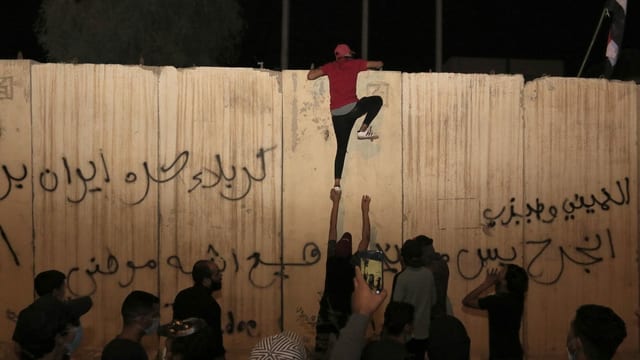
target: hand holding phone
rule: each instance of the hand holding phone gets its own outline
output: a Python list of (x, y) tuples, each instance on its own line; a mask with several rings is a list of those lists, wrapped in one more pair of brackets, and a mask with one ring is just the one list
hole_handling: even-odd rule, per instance
[(378, 294), (380, 294), (384, 288), (383, 281), (383, 260), (384, 256), (382, 252), (377, 250), (369, 250), (360, 253), (360, 266), (363, 278), (367, 285)]

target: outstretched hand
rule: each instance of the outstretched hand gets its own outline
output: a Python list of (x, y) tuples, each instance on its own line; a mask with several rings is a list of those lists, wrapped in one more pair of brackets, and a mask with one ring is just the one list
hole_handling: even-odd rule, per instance
[(362, 196), (361, 204), (361, 208), (363, 213), (368, 213), (369, 211), (369, 207), (371, 199), (368, 195), (366, 195), (366, 194)]
[(352, 312), (368, 316), (371, 316), (382, 304), (387, 296), (387, 290), (383, 289), (380, 294), (376, 294), (375, 291), (370, 288), (363, 278), (360, 268), (356, 266), (355, 268), (354, 287), (352, 298)]

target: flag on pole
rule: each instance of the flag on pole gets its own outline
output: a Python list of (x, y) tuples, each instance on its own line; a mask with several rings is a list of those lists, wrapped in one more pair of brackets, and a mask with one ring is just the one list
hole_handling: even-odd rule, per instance
[(607, 61), (605, 63), (605, 67), (604, 74), (606, 78), (610, 78), (617, 61), (624, 34), (627, 0), (607, 0), (606, 9), (611, 19), (611, 25), (608, 37), (606, 52)]

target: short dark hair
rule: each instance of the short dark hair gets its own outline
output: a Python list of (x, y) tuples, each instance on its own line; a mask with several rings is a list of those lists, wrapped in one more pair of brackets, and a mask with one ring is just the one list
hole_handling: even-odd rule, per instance
[(405, 264), (412, 267), (418, 267), (423, 265), (422, 256), (423, 251), (422, 246), (418, 241), (411, 239), (404, 241), (401, 250), (401, 255), (403, 259)]
[(521, 267), (517, 265), (513, 264), (506, 264), (507, 268), (505, 276), (505, 279), (507, 283), (507, 289), (509, 292), (524, 296), (524, 295), (528, 290), (528, 276), (525, 270)]
[(572, 326), (575, 336), (579, 337), (582, 343), (585, 354), (590, 359), (611, 359), (619, 346), (625, 338), (627, 334), (624, 321), (610, 308), (604, 306), (592, 304), (587, 304), (579, 307), (572, 322)]
[(36, 292), (39, 296), (43, 296), (52, 293), (54, 290), (59, 288), (64, 285), (66, 277), (62, 272), (55, 270), (48, 270), (39, 273), (34, 280), (34, 287)]
[(423, 246), (428, 246), (433, 245), (433, 239), (425, 235), (419, 235), (414, 238), (414, 240), (415, 240)]
[(387, 333), (391, 335), (396, 336), (401, 334), (406, 325), (413, 323), (414, 313), (414, 306), (411, 304), (403, 302), (391, 301), (386, 307), (384, 315), (384, 327)]
[(209, 268), (209, 264), (211, 260), (198, 260), (194, 265), (192, 271), (192, 277), (195, 283), (200, 284), (203, 280), (212, 276), (211, 269)]
[(153, 305), (158, 304), (160, 302), (158, 297), (148, 292), (135, 290), (131, 292), (124, 300), (121, 308), (121, 312), (125, 325), (133, 322), (137, 317), (150, 314), (153, 310)]

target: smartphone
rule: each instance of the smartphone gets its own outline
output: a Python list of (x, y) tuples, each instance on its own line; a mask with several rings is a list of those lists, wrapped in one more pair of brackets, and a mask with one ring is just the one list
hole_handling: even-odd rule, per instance
[(378, 250), (369, 250), (360, 253), (360, 268), (365, 281), (372, 290), (379, 294), (384, 287), (383, 284), (383, 264), (384, 254)]

